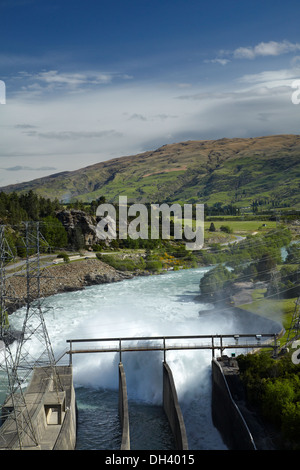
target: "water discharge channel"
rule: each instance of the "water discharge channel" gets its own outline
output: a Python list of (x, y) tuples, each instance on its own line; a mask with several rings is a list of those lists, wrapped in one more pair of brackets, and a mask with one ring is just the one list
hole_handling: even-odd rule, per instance
[[(221, 309), (211, 305), (194, 300), (199, 293), (199, 280), (209, 268), (197, 268), (153, 276), (143, 276), (117, 283), (89, 287), (81, 291), (56, 295), (45, 299), (45, 319), (55, 356), (59, 356), (67, 347), (66, 340), (70, 338), (93, 338), (183, 335), (199, 335), (257, 333), (276, 333), (273, 323), (260, 317), (237, 315), (228, 308)], [(73, 363), (78, 411), (78, 437), (77, 448), (82, 449), (119, 449), (121, 436), (118, 412), (118, 353), (74, 355)], [(162, 408), (162, 367), (163, 353), (159, 351), (123, 352), (122, 359), (125, 369), (128, 392), (132, 449), (170, 449), (174, 446)], [(225, 449), (223, 442), (211, 419), (211, 351), (192, 350), (188, 351), (167, 351), (167, 361), (172, 370), (185, 423), (190, 449), (208, 450)], [(24, 313), (23, 308), (10, 317), (13, 327), (20, 328)], [(36, 355), (39, 344), (32, 340), (32, 354)]]

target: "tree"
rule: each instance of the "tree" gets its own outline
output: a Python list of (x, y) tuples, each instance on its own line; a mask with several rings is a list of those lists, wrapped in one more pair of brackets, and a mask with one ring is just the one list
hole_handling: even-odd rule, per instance
[(264, 253), (261, 257), (256, 266), (258, 279), (263, 280), (269, 280), (271, 277), (271, 272), (276, 266), (276, 261), (270, 252), (266, 253)]
[(215, 232), (216, 231), (215, 226), (213, 222), (211, 222), (209, 229), (210, 232)]
[(29, 219), (37, 221), (39, 218), (39, 209), (40, 211), (39, 202), (39, 198), (31, 189), (29, 192), (25, 194), (20, 196), (20, 203), (24, 210), (27, 212)]
[(300, 261), (300, 249), (299, 245), (295, 244), (291, 245), (287, 248), (287, 256), (285, 262), (287, 264), (299, 263)]
[(263, 414), (273, 423), (279, 425), (281, 424), (282, 416), (282, 411), (285, 406), (289, 403), (293, 402), (295, 394), (292, 382), (288, 380), (283, 378), (275, 381), (267, 380), (264, 386), (264, 395), (262, 405)]
[(284, 405), (282, 412), (282, 431), (284, 436), (292, 442), (292, 448), (299, 451), (300, 447), (299, 441), (297, 438), (300, 434), (300, 401), (296, 402), (289, 402)]
[(40, 229), (41, 233), (52, 248), (62, 248), (66, 246), (68, 242), (68, 239), (66, 231), (62, 223), (56, 218), (51, 216), (46, 216), (42, 221)]
[(205, 274), (200, 281), (200, 286), (201, 294), (211, 296), (209, 297), (222, 296), (225, 289), (230, 281), (233, 280), (235, 276), (223, 265), (219, 265), (210, 271)]

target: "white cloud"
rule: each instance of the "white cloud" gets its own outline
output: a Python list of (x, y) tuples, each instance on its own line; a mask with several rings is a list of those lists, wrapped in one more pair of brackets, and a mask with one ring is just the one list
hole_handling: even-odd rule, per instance
[(26, 135), (32, 137), (37, 137), (46, 139), (67, 140), (72, 141), (80, 139), (97, 139), (105, 137), (109, 137), (114, 138), (119, 137), (123, 135), (113, 130), (94, 131), (90, 131), (86, 130), (87, 131), (50, 131), (44, 132), (30, 131), (26, 132)]
[(231, 80), (227, 83), (220, 81), (215, 85), (211, 83), (179, 89), (178, 85), (114, 81), (109, 86), (84, 88), (81, 84), (91, 74), (43, 74), (41, 80), (51, 80), (46, 84), (62, 83), (71, 88), (74, 80), (78, 93), (49, 94), (44, 93), (36, 100), (29, 91), (8, 97), (6, 105), (1, 107), (0, 122), (1, 134), (0, 167), (12, 169), (0, 171), (0, 186), (33, 179), (54, 173), (46, 167), (56, 168), (57, 172), (76, 169), (112, 158), (135, 154), (148, 150), (153, 150), (164, 144), (196, 139), (212, 139), (224, 137), (244, 137), (282, 133), (298, 133), (300, 106), (293, 105), (291, 101), (292, 89), (287, 86), (288, 80), (296, 77), (297, 69), (276, 71), (265, 71), (258, 74), (245, 74), (237, 80)]
[(203, 62), (208, 63), (217, 63), (224, 66), (225, 65), (231, 61), (229, 59), (221, 58), (214, 58), (216, 59), (206, 60)]
[(291, 65), (296, 65), (300, 63), (300, 56), (298, 55), (299, 56), (294, 56), (291, 62), (293, 64)]
[[(254, 46), (249, 46), (247, 47), (243, 46), (239, 47), (232, 51), (226, 50), (221, 50), (219, 53), (221, 57), (203, 61), (206, 63), (218, 63), (222, 65), (227, 65), (233, 59), (247, 59), (252, 60), (258, 57), (277, 56), (288, 53), (295, 53), (300, 51), (300, 43), (292, 43), (289, 41), (285, 40), (281, 42), (272, 41), (266, 42), (262, 42)], [(299, 59), (299, 55), (292, 60), (296, 63)]]
[(27, 166), (26, 166), (17, 165), (13, 167), (3, 168), (4, 169), (7, 171), (46, 171), (54, 171), (57, 169), (54, 167), (47, 166), (34, 168)]
[(96, 73), (92, 74), (82, 73), (59, 73), (55, 70), (48, 71), (44, 71), (32, 76), (32, 80), (38, 80), (46, 83), (53, 84), (61, 84), (73, 86), (78, 86), (89, 83), (100, 84), (110, 83), (113, 78), (113, 74), (103, 73)]
[(292, 52), (296, 52), (300, 50), (300, 43), (292, 43), (286, 40), (281, 42), (272, 41), (266, 42), (262, 42), (253, 47), (240, 47), (234, 50), (233, 57), (237, 59), (253, 59), (259, 56), (276, 56), (287, 53)]
[(272, 71), (264, 71), (254, 74), (246, 74), (237, 80), (241, 83), (248, 84), (252, 86), (257, 86), (261, 87), (263, 86), (269, 89), (271, 88), (286, 87), (291, 87), (293, 80), (300, 77), (300, 68), (294, 68), (290, 69), (284, 69)]
[(15, 93), (23, 98), (27, 92), (29, 98), (42, 96), (46, 92), (56, 92), (58, 91), (76, 93), (82, 89), (86, 90), (90, 88), (111, 84), (112, 82), (117, 80), (126, 81), (131, 80), (133, 77), (126, 74), (110, 72), (104, 72), (94, 71), (80, 73), (60, 72), (56, 70), (44, 70), (38, 73), (31, 73), (24, 71), (19, 72), (14, 78), (15, 82), (17, 80), (19, 85), (21, 85)]
[(284, 85), (279, 85), (270, 87), (263, 84), (259, 84), (259, 86), (251, 86), (247, 88), (239, 89), (234, 90), (236, 91), (230, 91), (222, 90), (224, 91), (213, 90), (206, 92), (202, 92), (194, 94), (188, 95), (182, 95), (177, 98), (181, 100), (186, 100), (208, 102), (214, 103), (224, 101), (231, 103), (238, 101), (239, 102), (253, 102), (258, 99), (262, 97), (268, 97), (272, 98), (279, 95), (284, 95), (286, 96), (291, 93), (291, 85), (290, 81), (288, 86)]

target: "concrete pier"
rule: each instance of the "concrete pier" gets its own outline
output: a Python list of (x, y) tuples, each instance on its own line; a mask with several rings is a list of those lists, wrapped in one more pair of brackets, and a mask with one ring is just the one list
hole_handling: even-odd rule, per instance
[(122, 433), (121, 450), (130, 450), (130, 440), (129, 419), (129, 415), (127, 393), (126, 378), (123, 365), (120, 361), (119, 366), (119, 415), (122, 429)]
[(220, 432), (225, 443), (230, 450), (256, 450), (256, 446), (249, 428), (240, 410), (232, 396), (230, 389), (227, 382), (226, 377), (236, 373), (235, 360), (226, 356), (218, 360), (212, 359), (212, 415), (214, 424)]
[(75, 394), (73, 386), (72, 370), (71, 366), (60, 366), (55, 368), (61, 387), (57, 388), (57, 381), (53, 374), (53, 367), (39, 367), (34, 369), (32, 379), (24, 395), (24, 400), (20, 400), (20, 395), (9, 396), (2, 408), (2, 416), (7, 416), (0, 429), (0, 450), (74, 450), (76, 443), (76, 419)]
[(188, 450), (188, 443), (187, 439), (185, 426), (181, 410), (179, 404), (176, 389), (173, 378), (172, 372), (168, 364), (165, 361), (163, 364), (163, 407), (168, 418), (169, 422), (176, 444), (176, 449), (181, 450)]

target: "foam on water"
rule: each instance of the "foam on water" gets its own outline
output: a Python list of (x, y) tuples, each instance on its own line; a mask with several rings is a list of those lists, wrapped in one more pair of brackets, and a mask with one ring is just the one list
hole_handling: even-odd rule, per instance
[[(117, 283), (89, 287), (82, 291), (57, 295), (44, 300), (44, 304), (53, 307), (45, 312), (45, 318), (54, 353), (56, 357), (67, 348), (66, 339), (85, 338), (100, 338), (176, 335), (191, 335), (233, 333), (239, 330), (236, 320), (225, 314), (209, 312), (199, 316), (199, 312), (213, 307), (195, 301), (195, 296), (199, 294), (199, 281), (208, 268), (198, 268), (190, 270), (175, 272), (160, 276), (139, 277)], [(220, 449), (224, 448), (221, 438), (211, 422), (210, 404), (211, 398), (211, 351), (167, 351), (167, 361), (172, 370), (187, 429), (190, 449)], [(122, 360), (125, 369), (129, 400), (140, 400), (147, 403), (162, 404), (162, 352), (148, 351), (122, 353)], [(117, 390), (118, 386), (118, 369), (119, 355), (115, 353), (77, 355), (73, 357), (74, 381), (76, 386)], [(25, 311), (21, 309), (13, 315), (12, 325), (17, 328), (21, 326)], [(36, 343), (32, 342), (31, 348), (39, 348)]]

